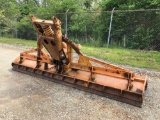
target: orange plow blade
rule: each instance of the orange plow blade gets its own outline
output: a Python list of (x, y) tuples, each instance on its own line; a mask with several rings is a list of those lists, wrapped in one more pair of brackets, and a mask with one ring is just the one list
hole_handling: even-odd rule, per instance
[[(34, 16), (31, 16), (31, 20), (36, 29), (38, 36), (37, 44), (37, 48), (20, 53), (20, 56), (12, 62), (13, 70), (31, 75), (37, 76), (45, 79), (66, 85), (79, 89), (100, 95), (106, 97), (130, 104), (138, 107), (142, 106), (145, 90), (147, 87), (147, 77), (138, 75), (130, 71), (96, 59), (83, 55), (80, 50), (81, 46), (66, 38), (62, 35), (61, 28), (61, 23), (59, 19), (53, 16), (51, 20), (42, 20), (38, 19)], [(72, 56), (72, 48), (77, 55), (78, 60), (75, 62)]]
[[(120, 73), (107, 70), (107, 69), (94, 66), (93, 66), (92, 70), (93, 68), (92, 74), (90, 71), (91, 67), (77, 63), (72, 62), (69, 69), (62, 73), (57, 73), (56, 70), (55, 65), (48, 64), (47, 67), (49, 68), (45, 69), (45, 63), (44, 63), (40, 66), (42, 67), (36, 68), (37, 62), (36, 64), (36, 60), (32, 60), (28, 59), (24, 60), (21, 64), (19, 63), (20, 59), (20, 57), (18, 57), (12, 64), (14, 70), (31, 75), (39, 77), (55, 82), (69, 86), (86, 91), (109, 98), (116, 100), (133, 105), (139, 107), (141, 107), (143, 102), (144, 93), (147, 86), (147, 77), (143, 76), (135, 75), (134, 76), (133, 80), (131, 81), (132, 85), (130, 87), (129, 84), (129, 79), (128, 79)], [(94, 76), (93, 79), (91, 79), (91, 76)]]

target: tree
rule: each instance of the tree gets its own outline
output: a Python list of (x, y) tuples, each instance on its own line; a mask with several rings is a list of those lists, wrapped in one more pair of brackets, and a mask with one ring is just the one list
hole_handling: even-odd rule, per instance
[[(13, 37), (13, 34), (11, 34), (13, 31), (14, 26), (13, 25), (13, 21), (9, 19), (6, 17), (5, 16), (3, 13), (4, 13), (1, 9), (0, 12), (0, 19), (1, 17), (0, 22), (0, 36), (3, 35), (7, 36), (5, 35), (7, 35), (9, 37)], [(10, 33), (10, 35), (8, 35), (6, 34)]]
[[(156, 43), (152, 41), (158, 41), (158, 40), (155, 33), (160, 30), (158, 30), (157, 27), (153, 27), (153, 26), (157, 26), (159, 22), (157, 21), (151, 22), (149, 21), (158, 20), (159, 14), (159, 12), (155, 11), (134, 11), (130, 12), (116, 11), (114, 13), (112, 28), (111, 38), (111, 42), (120, 45), (123, 43), (124, 39), (126, 39), (127, 45), (128, 48), (149, 49), (153, 49), (152, 43)], [(160, 6), (160, 1), (156, 0), (149, 0), (151, 1), (145, 0), (138, 1), (126, 0), (106, 0), (101, 3), (102, 11), (107, 10), (112, 10), (114, 6), (116, 9), (117, 10), (125, 10), (144, 9), (152, 9), (159, 8)], [(107, 22), (102, 21), (104, 22), (102, 23), (107, 23), (103, 25), (103, 29), (105, 30), (109, 29), (105, 26), (109, 26)], [(101, 35), (103, 36), (107, 36), (108, 33), (105, 33)], [(101, 16), (104, 17), (108, 17), (106, 16)]]
[(18, 23), (17, 28), (19, 34), (18, 35), (19, 38), (30, 40), (36, 40), (37, 38), (35, 30), (33, 27), (33, 26), (29, 17), (24, 17), (21, 19), (20, 20)]

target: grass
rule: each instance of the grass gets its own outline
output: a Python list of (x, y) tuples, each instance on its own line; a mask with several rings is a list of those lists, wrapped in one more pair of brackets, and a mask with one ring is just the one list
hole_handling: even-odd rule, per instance
[(12, 38), (0, 37), (0, 42), (2, 43), (16, 45), (29, 46), (31, 46), (36, 47), (37, 43), (36, 41), (32, 40), (16, 39)]
[[(160, 52), (156, 51), (148, 51), (134, 50), (130, 49), (116, 48), (106, 48), (94, 47), (86, 46), (84, 45), (81, 50), (83, 53), (89, 56), (93, 56), (97, 58), (101, 58), (101, 59), (109, 61), (113, 63), (122, 64), (138, 67), (142, 68), (146, 68), (160, 70)], [(36, 41), (30, 40), (26, 40), (16, 39), (10, 38), (0, 37), (0, 41), (1, 43), (12, 44), (26, 46), (35, 46), (36, 48)]]
[(143, 68), (148, 68), (153, 69), (160, 70), (160, 52), (156, 51), (147, 51), (135, 50), (119, 48), (104, 48), (92, 47), (88, 47), (84, 46), (82, 50), (82, 52), (86, 54), (86, 55), (93, 56), (97, 58), (99, 58), (110, 61), (110, 62), (120, 64), (128, 65)]

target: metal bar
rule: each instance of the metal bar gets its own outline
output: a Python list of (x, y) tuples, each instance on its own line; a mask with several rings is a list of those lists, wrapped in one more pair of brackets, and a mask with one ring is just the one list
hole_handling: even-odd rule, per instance
[[(12, 63), (13, 69), (13, 70), (27, 74), (36, 76), (37, 77), (44, 78), (42, 79), (47, 80), (58, 83), (72, 87), (92, 93), (105, 97), (109, 98), (122, 102), (133, 105), (138, 107), (142, 107), (143, 99), (143, 95), (137, 93), (133, 93), (125, 90), (122, 90), (114, 88), (107, 86), (100, 85), (92, 82), (91, 81), (87, 87), (86, 85), (87, 81), (79, 80), (81, 79), (77, 79), (70, 77), (66, 77), (68, 76), (58, 74), (50, 73), (46, 71), (44, 71), (44, 74), (39, 74), (44, 70), (34, 69), (34, 72), (31, 73), (31, 72), (25, 69), (22, 68), (27, 66), (22, 66), (19, 68), (17, 68), (17, 65), (19, 64)], [(53, 77), (50, 76), (52, 75)]]
[[(102, 91), (98, 91), (98, 88), (97, 90), (90, 87), (86, 87), (81, 85), (80, 83), (76, 82), (76, 84), (74, 84), (70, 82), (63, 81), (60, 79), (56, 78), (52, 78), (44, 76), (43, 74), (43, 76), (39, 74), (35, 73), (31, 73), (27, 71), (19, 69), (18, 69), (15, 67), (13, 67), (13, 70), (27, 74), (36, 76), (37, 77), (43, 78), (45, 81), (47, 77), (47, 79), (47, 80), (58, 83), (72, 87), (76, 88), (77, 89), (83, 90), (87, 92), (93, 93), (98, 95), (112, 99), (125, 103), (139, 107), (142, 107), (142, 101), (138, 101), (138, 102), (134, 100), (129, 99), (125, 97), (116, 95), (106, 92)], [(125, 93), (126, 92), (122, 93), (125, 94)], [(132, 93), (131, 94), (132, 96)]]
[(68, 18), (67, 14), (69, 10), (69, 8), (66, 12), (66, 33), (65, 37), (67, 38), (68, 36), (68, 26), (67, 23), (68, 25), (67, 21), (68, 23)]
[(17, 38), (17, 17), (14, 17), (15, 30), (15, 38)]
[(111, 16), (110, 22), (109, 31), (107, 43), (107, 49), (109, 46), (110, 36), (111, 28), (112, 24), (113, 12), (115, 8), (115, 6), (112, 11)]

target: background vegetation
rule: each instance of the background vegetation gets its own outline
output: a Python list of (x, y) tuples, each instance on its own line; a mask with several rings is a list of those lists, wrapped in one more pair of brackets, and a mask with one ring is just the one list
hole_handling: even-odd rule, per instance
[[(11, 37), (16, 37), (24, 39), (29, 40), (29, 39), (36, 40), (37, 37), (33, 27), (28, 16), (29, 14), (33, 14), (40, 18), (45, 19), (50, 19), (53, 15), (58, 17), (62, 22), (62, 29), (64, 35), (65, 33), (65, 27), (66, 11), (68, 10), (67, 16), (68, 18), (68, 37), (73, 40), (82, 44), (86, 44), (92, 46), (102, 47), (106, 46), (106, 44), (108, 37), (108, 32), (110, 20), (111, 11), (115, 6), (115, 11), (114, 11), (112, 28), (111, 35), (111, 40), (110, 42), (111, 46), (131, 48), (132, 49), (158, 50), (160, 50), (160, 28), (159, 30), (160, 22), (160, 0), (98, 0), (1, 0), (0, 5), (0, 36)], [(122, 10), (129, 10), (127, 12)], [(94, 11), (100, 11), (98, 12), (92, 12)], [(16, 32), (19, 34), (16, 36)]]
[[(103, 60), (110, 61), (108, 62), (119, 64), (128, 65), (143, 68), (147, 68), (151, 69), (160, 70), (160, 53), (157, 51), (148, 51), (136, 50), (120, 48), (109, 48), (107, 49), (103, 47), (96, 47), (88, 46), (84, 45), (81, 50), (83, 53), (89, 56), (99, 58)], [(36, 42), (32, 40), (27, 40), (10, 38), (0, 37), (0, 43), (2, 43), (16, 45), (17, 49), (20, 46), (27, 46), (36, 47)]]

